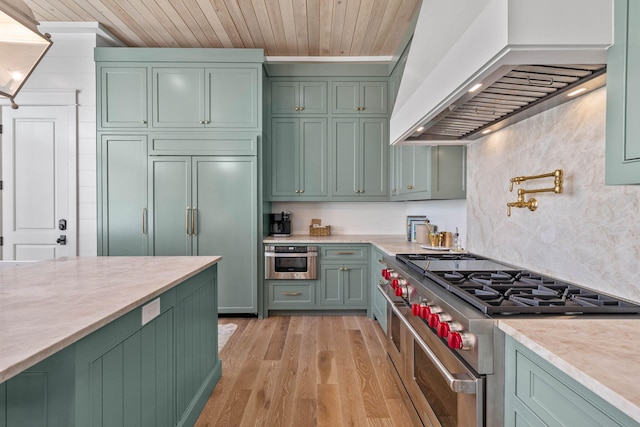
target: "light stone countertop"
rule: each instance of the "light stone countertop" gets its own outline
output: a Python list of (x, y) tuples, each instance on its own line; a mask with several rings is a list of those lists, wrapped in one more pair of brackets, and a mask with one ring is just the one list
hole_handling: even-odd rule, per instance
[(215, 256), (194, 257), (81, 257), (51, 260), (25, 265), (0, 268), (0, 383), (30, 367), (100, 328), (218, 262), (222, 258)]
[(428, 243), (422, 243), (408, 242), (405, 235), (369, 235), (365, 234), (351, 235), (346, 234), (342, 235), (321, 236), (299, 235), (294, 235), (286, 237), (274, 237), (270, 236), (264, 239), (262, 243), (269, 244), (329, 244), (333, 243), (346, 244), (372, 244), (388, 254), (389, 255), (394, 255), (398, 253), (429, 253), (448, 252), (448, 250), (444, 251), (424, 249), (420, 245), (428, 245)]
[[(499, 328), (543, 358), (635, 420), (640, 422), (640, 342), (637, 338), (640, 319), (579, 319), (573, 318), (555, 319), (541, 319), (499, 320)], [(561, 333), (549, 333), (557, 330)]]

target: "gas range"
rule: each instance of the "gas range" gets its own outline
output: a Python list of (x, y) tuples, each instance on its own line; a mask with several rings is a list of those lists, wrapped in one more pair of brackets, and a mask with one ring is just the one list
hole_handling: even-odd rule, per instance
[[(442, 253), (438, 254), (401, 254), (382, 258), (386, 267), (382, 272), (383, 282), (377, 287), (387, 301), (387, 352), (416, 409), (432, 396), (453, 391), (455, 397), (449, 401), (461, 407), (473, 405), (475, 415), (472, 420), (459, 419), (450, 425), (461, 426), (479, 426), (502, 425), (504, 386), (504, 334), (496, 327), (498, 319), (515, 316), (533, 319), (552, 316), (574, 317), (579, 318), (598, 316), (637, 316), (640, 312), (640, 305), (587, 289), (511, 265), (472, 254), (462, 253)], [(433, 419), (434, 409), (440, 406), (435, 401), (431, 408), (418, 412), (424, 425), (442, 423), (438, 415)], [(425, 392), (428, 385), (440, 382), (441, 375), (447, 382), (432, 393)], [(417, 356), (423, 352), (429, 355), (418, 364)], [(434, 367), (435, 374), (423, 367), (425, 363)], [(475, 398), (470, 404), (470, 392)]]

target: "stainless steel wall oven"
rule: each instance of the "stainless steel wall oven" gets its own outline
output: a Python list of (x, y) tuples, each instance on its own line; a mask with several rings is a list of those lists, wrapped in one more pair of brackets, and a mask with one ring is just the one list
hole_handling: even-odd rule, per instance
[(265, 246), (265, 279), (272, 280), (315, 280), (317, 277), (317, 254), (318, 250), (317, 246)]

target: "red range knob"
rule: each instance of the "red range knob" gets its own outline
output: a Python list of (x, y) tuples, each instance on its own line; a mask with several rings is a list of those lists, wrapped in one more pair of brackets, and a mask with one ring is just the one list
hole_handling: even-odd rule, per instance
[(398, 286), (395, 289), (395, 294), (396, 296), (400, 296), (400, 298), (403, 294), (403, 290), (402, 287)]
[(390, 278), (390, 274), (388, 269), (382, 269), (382, 276), (385, 280), (389, 280)]
[(411, 306), (412, 310), (412, 315), (415, 316), (420, 316), (421, 306), (421, 304), (415, 303), (414, 302)]
[(440, 323), (438, 314), (434, 313), (430, 313), (428, 316), (427, 320), (429, 327), (436, 329)]
[(447, 340), (448, 346), (453, 349), (462, 349), (463, 345), (462, 333), (458, 332), (450, 332), (448, 335)]
[(397, 289), (398, 288), (399, 280), (397, 279), (392, 279), (391, 281), (391, 285), (393, 289)]
[(431, 312), (430, 307), (426, 304), (421, 304), (420, 310), (420, 314), (419, 314), (422, 319), (427, 320), (429, 315), (431, 314)]
[(450, 331), (450, 324), (447, 322), (440, 322), (437, 328), (437, 332), (438, 336), (442, 338), (446, 338), (448, 335)]

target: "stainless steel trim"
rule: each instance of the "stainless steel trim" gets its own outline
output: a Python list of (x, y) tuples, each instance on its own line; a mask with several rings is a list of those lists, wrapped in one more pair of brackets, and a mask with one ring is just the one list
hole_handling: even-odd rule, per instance
[[(477, 380), (465, 374), (453, 374), (447, 369), (433, 352), (426, 344), (408, 321), (405, 316), (397, 306), (386, 293), (381, 285), (378, 285), (378, 289), (390, 304), (393, 311), (406, 327), (413, 337), (423, 350), (447, 382), (451, 390), (456, 393), (472, 394), (476, 394), (477, 390), (476, 382)], [(465, 377), (469, 379), (459, 378)]]
[(317, 257), (317, 253), (313, 252), (301, 253), (283, 253), (269, 252), (265, 252), (265, 257), (269, 258), (270, 257), (276, 258), (274, 257), (285, 258), (287, 257), (292, 258), (296, 258)]
[[(317, 279), (317, 261), (318, 257), (317, 248), (312, 246), (306, 248), (308, 252), (275, 252), (274, 246), (266, 246), (264, 254), (265, 259), (264, 266), (264, 278), (267, 280), (313, 280)], [(275, 271), (276, 258), (307, 258), (307, 271), (285, 272)]]

